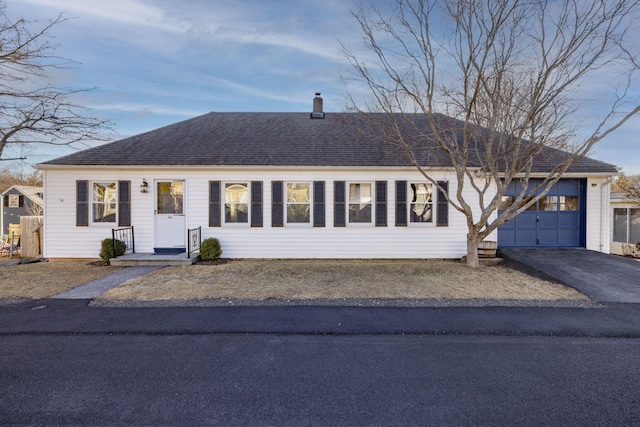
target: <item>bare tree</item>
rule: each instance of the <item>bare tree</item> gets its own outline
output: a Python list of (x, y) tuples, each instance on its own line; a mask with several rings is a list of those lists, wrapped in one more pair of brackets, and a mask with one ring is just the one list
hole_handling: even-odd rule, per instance
[(612, 184), (612, 190), (624, 192), (629, 199), (635, 203), (640, 204), (640, 174), (636, 175), (627, 175), (622, 172)]
[[(366, 116), (389, 143), (397, 145), (424, 177), (440, 190), (432, 165), (435, 158), (446, 159), (455, 173), (456, 185), (447, 196), (449, 204), (467, 217), (467, 264), (478, 267), (477, 247), (481, 241), (542, 198), (570, 167), (584, 157), (595, 144), (620, 126), (640, 110), (638, 104), (628, 105), (633, 73), (638, 70), (633, 51), (627, 46), (628, 28), (638, 15), (639, 2), (622, 0), (569, 0), (561, 2), (542, 0), (396, 0), (392, 10), (361, 6), (352, 12), (363, 33), (365, 49), (363, 54), (343, 44), (343, 51), (351, 66), (344, 77), (349, 108)], [(607, 96), (598, 101), (609, 103), (588, 132), (578, 122), (588, 85), (603, 75), (608, 80)], [(522, 183), (522, 189), (509, 206), (501, 205), (508, 186), (515, 181)], [(528, 188), (529, 178), (543, 178), (539, 183)], [(362, 92), (368, 95), (362, 102)]]
[(0, 169), (0, 192), (2, 192), (14, 185), (38, 186), (42, 186), (42, 173), (38, 170), (33, 170), (28, 173), (21, 167), (16, 168), (14, 163), (13, 168), (5, 167)]
[(64, 18), (60, 16), (35, 29), (35, 24), (24, 19), (12, 20), (7, 16), (5, 3), (0, 0), (0, 161), (21, 159), (2, 156), (6, 148), (11, 145), (40, 144), (67, 145), (88, 140), (105, 140), (104, 132), (109, 129), (108, 122), (87, 115), (88, 110), (73, 102), (73, 97), (87, 90), (58, 87), (53, 85), (48, 72), (70, 65), (70, 61), (55, 55), (55, 47), (50, 42), (49, 33), (53, 27), (64, 22)]

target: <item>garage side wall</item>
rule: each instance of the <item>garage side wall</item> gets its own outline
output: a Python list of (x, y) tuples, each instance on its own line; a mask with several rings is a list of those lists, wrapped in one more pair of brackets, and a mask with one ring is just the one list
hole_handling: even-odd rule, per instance
[(609, 213), (610, 181), (608, 177), (587, 178), (586, 233), (586, 249), (607, 253), (609, 253), (609, 247), (610, 237), (609, 232), (610, 228)]

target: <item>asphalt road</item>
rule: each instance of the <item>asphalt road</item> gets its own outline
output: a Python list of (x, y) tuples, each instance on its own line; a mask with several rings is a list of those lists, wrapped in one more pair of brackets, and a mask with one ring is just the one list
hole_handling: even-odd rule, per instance
[(609, 304), (600, 308), (513, 307), (346, 307), (332, 306), (193, 307), (103, 308), (88, 307), (89, 300), (49, 300), (28, 301), (15, 306), (0, 307), (0, 335), (35, 334), (153, 334), (175, 335), (220, 333), (225, 334), (302, 334), (309, 335), (326, 334), (375, 335), (379, 334), (545, 336), (628, 338), (640, 338), (640, 304)]
[(109, 334), (20, 333), (0, 336), (0, 425), (267, 425), (290, 426), (321, 425), (353, 426), (360, 425), (636, 425), (640, 424), (640, 338), (505, 337), (495, 336), (211, 334)]

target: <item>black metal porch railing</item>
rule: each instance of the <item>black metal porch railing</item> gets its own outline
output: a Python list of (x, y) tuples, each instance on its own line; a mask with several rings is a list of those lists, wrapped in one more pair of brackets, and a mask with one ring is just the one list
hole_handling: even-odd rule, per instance
[(118, 257), (118, 252), (116, 248), (116, 244), (118, 240), (122, 241), (125, 245), (125, 253), (135, 253), (135, 252), (134, 226), (128, 226), (115, 229), (112, 229), (112, 237), (114, 253), (114, 257)]
[(188, 258), (190, 259), (191, 254), (200, 250), (201, 240), (201, 226), (193, 229), (188, 229), (188, 251), (187, 249)]

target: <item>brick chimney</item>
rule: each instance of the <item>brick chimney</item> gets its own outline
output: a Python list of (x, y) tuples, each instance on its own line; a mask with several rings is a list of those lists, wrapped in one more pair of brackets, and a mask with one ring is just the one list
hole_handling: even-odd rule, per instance
[(324, 119), (325, 115), (323, 111), (323, 99), (320, 92), (316, 92), (314, 97), (313, 100), (313, 111), (310, 116), (311, 119)]

